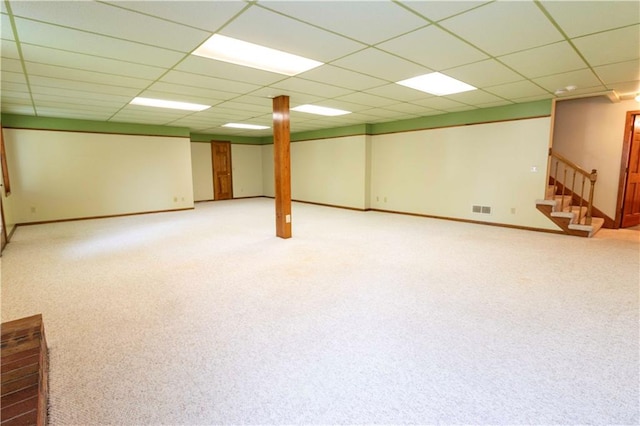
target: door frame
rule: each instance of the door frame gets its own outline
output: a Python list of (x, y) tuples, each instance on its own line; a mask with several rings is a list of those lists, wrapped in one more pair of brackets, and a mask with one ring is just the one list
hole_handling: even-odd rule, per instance
[(618, 197), (616, 205), (615, 225), (615, 229), (621, 228), (622, 222), (623, 206), (627, 183), (627, 171), (633, 134), (632, 133), (635, 116), (640, 115), (640, 110), (633, 110), (628, 112), (627, 110), (622, 149), (619, 184), (618, 187)]
[(233, 188), (233, 169), (232, 156), (231, 143), (230, 141), (216, 140), (211, 140), (210, 143), (211, 151), (212, 173), (212, 181), (213, 189), (212, 187), (213, 196), (213, 200), (217, 202), (216, 193), (216, 174), (214, 156), (215, 158), (214, 144), (224, 144), (228, 146), (229, 171), (230, 187), (230, 199), (234, 199)]

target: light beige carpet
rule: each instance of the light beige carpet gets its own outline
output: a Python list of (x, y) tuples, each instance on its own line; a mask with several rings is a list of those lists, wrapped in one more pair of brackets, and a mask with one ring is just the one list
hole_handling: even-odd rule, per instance
[(42, 312), (50, 346), (51, 425), (144, 424), (460, 424), (638, 424), (640, 233), (631, 231), (604, 231), (589, 239), (374, 212), (359, 212), (293, 203), (293, 240), (275, 239), (273, 199), (250, 199), (199, 204), (194, 211), (20, 227), (2, 257), (2, 321)]

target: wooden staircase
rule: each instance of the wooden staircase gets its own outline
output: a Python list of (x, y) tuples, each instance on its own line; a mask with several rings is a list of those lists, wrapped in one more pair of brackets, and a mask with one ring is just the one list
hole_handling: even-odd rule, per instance
[(584, 237), (592, 237), (604, 224), (604, 219), (592, 216), (594, 190), (598, 172), (594, 169), (590, 173), (560, 155), (550, 150), (550, 166), (548, 180), (549, 184), (545, 192), (545, 198), (536, 200), (536, 208), (551, 220), (567, 234)]

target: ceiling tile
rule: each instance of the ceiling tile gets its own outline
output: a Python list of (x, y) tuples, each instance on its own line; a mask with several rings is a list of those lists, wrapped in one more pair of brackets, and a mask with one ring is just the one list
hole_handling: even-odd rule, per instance
[(73, 99), (44, 98), (41, 96), (34, 96), (34, 102), (38, 110), (45, 108), (59, 108), (65, 110), (75, 110), (89, 112), (97, 112), (109, 116), (121, 109), (118, 107), (108, 106), (77, 103), (73, 101)]
[(423, 92), (394, 83), (366, 90), (365, 93), (377, 96), (381, 96), (398, 101), (410, 101), (424, 98), (426, 94)]
[(595, 87), (600, 87), (600, 90), (604, 90), (599, 81), (592, 71), (588, 69), (581, 70), (533, 79), (532, 81), (549, 91), (553, 93), (558, 89), (573, 85), (579, 89)]
[(7, 91), (20, 92), (29, 93), (29, 91), (28, 87), (26, 83), (18, 83), (6, 81), (2, 80), (1, 88), (4, 95)]
[(367, 49), (357, 52), (332, 62), (332, 64), (348, 69), (393, 82), (400, 81), (433, 71), (428, 68), (406, 60), (375, 48), (367, 48)]
[(417, 116), (421, 116), (426, 115), (433, 112), (441, 112), (421, 105), (417, 105), (409, 103), (400, 103), (398, 104), (390, 105), (385, 107), (384, 110), (387, 110), (403, 112)]
[[(84, 1), (76, 2), (54, 1), (18, 1), (12, 3), (13, 15), (74, 28), (107, 36), (114, 37), (180, 51), (189, 52), (194, 49), (206, 39), (210, 34), (203, 31), (133, 12), (128, 11), (102, 3)], [(112, 24), (117, 21), (117, 25)]]
[(498, 59), (528, 78), (532, 78), (575, 70), (585, 68), (587, 65), (567, 42), (565, 41), (544, 46), (503, 56)]
[(245, 2), (225, 1), (137, 1), (118, 1), (107, 2), (111, 5), (141, 12), (145, 14), (162, 18), (167, 20), (212, 32), (218, 31), (225, 23), (247, 6)]
[(36, 108), (38, 116), (43, 117), (70, 118), (88, 120), (105, 121), (109, 119), (109, 114), (97, 112), (91, 112), (81, 109), (66, 109), (54, 107), (44, 107), (40, 108)]
[[(324, 2), (269, 1), (261, 4), (265, 7), (323, 28), (327, 29), (370, 45), (375, 44), (411, 31), (428, 24), (428, 22), (403, 8), (391, 2), (367, 2), (366, 7), (362, 7), (362, 3), (355, 1), (338, 1), (330, 3), (330, 7)], [(393, 25), (388, 24), (393, 21)]]
[(544, 95), (549, 93), (535, 84), (527, 80), (517, 82), (502, 84), (485, 88), (485, 91), (492, 93), (503, 98), (514, 99), (526, 97)]
[(636, 81), (613, 83), (607, 85), (607, 89), (614, 90), (620, 94), (624, 95), (628, 95), (633, 97), (635, 95), (640, 94), (640, 80), (636, 80)]
[(147, 90), (165, 94), (177, 94), (187, 96), (191, 96), (200, 97), (212, 100), (221, 101), (232, 99), (237, 97), (238, 93), (216, 90), (194, 86), (188, 86), (164, 82), (155, 82)]
[(47, 101), (49, 104), (57, 102), (61, 104), (66, 104), (70, 106), (75, 105), (79, 106), (80, 105), (90, 107), (101, 108), (104, 110), (110, 110), (114, 113), (128, 102), (128, 101), (103, 100), (85, 96), (62, 96), (50, 94), (37, 93), (33, 93), (33, 100), (39, 105)]
[(3, 102), (18, 103), (26, 105), (31, 104), (32, 98), (28, 91), (13, 91), (3, 88)]
[(426, 99), (412, 102), (414, 104), (427, 107), (433, 109), (445, 111), (452, 110), (450, 109), (465, 108), (466, 105), (444, 97), (431, 97)]
[(489, 2), (485, 1), (427, 1), (403, 0), (402, 3), (423, 16), (433, 21), (437, 21), (456, 15), (474, 8), (479, 7)]
[(500, 101), (499, 101), (481, 104), (473, 105), (479, 108), (489, 108), (501, 106), (510, 105), (514, 103), (510, 101), (504, 100)]
[(196, 87), (205, 87), (211, 90), (217, 90), (235, 93), (243, 93), (250, 92), (259, 88), (260, 86), (255, 85), (242, 82), (228, 80), (196, 74), (179, 71), (170, 71), (158, 81), (163, 82)]
[(31, 116), (35, 114), (34, 108), (30, 105), (5, 104), (3, 101), (2, 105), (2, 109), (3, 113), (15, 114), (20, 115), (27, 115)]
[(20, 59), (20, 55), (19, 55), (16, 43), (14, 41), (2, 39), (1, 44), (0, 52), (3, 58)]
[(60, 27), (53, 25), (16, 18), (19, 37), (21, 42), (102, 57), (117, 59), (134, 63), (159, 66), (172, 66), (183, 58), (184, 54), (169, 50), (116, 39)]
[(616, 83), (640, 80), (640, 60), (635, 60), (596, 67), (593, 69), (599, 77), (606, 83)]
[(15, 59), (3, 58), (1, 62), (1, 68), (2, 72), (12, 72), (19, 73), (23, 72), (22, 66), (21, 62), (17, 59)]
[(13, 72), (2, 70), (2, 81), (3, 83), (8, 82), (10, 82), (26, 84), (26, 79), (23, 73), (19, 72)]
[(40, 76), (59, 79), (108, 85), (142, 89), (148, 86), (152, 81), (146, 80), (123, 76), (90, 71), (81, 70), (57, 66), (41, 64), (30, 62), (24, 62), (30, 76)]
[(94, 93), (99, 93), (113, 95), (129, 96), (132, 98), (136, 96), (140, 89), (118, 86), (114, 86), (90, 83), (65, 79), (61, 79), (39, 76), (31, 76), (29, 80), (32, 86), (41, 86), (87, 92), (87, 96), (90, 96)]
[(271, 98), (282, 95), (287, 95), (290, 99), (290, 105), (297, 104), (297, 105), (304, 104), (311, 104), (319, 101), (325, 98), (323, 95), (314, 95), (295, 91), (288, 89), (280, 89), (272, 87), (264, 87), (251, 93), (249, 96), (263, 98)]
[(123, 105), (129, 103), (133, 96), (120, 95), (112, 93), (101, 93), (94, 91), (83, 91), (79, 88), (77, 90), (67, 87), (57, 88), (59, 87), (41, 86), (32, 82), (31, 86), (31, 91), (34, 95), (48, 95), (53, 97), (68, 98), (73, 98), (78, 99), (78, 102), (102, 102), (110, 104), (118, 104)]
[[(11, 40), (11, 41), (15, 40), (11, 23), (9, 16), (4, 13), (0, 15), (1, 20), (0, 21), (0, 34), (2, 39)], [(4, 5), (4, 2), (1, 3)]]
[(308, 80), (344, 87), (353, 90), (364, 90), (384, 85), (389, 82), (355, 72), (344, 69), (331, 65), (324, 65), (298, 75), (297, 77)]
[[(318, 102), (314, 104), (320, 106), (340, 109), (351, 112), (359, 112), (367, 110), (371, 108), (370, 106), (349, 102), (343, 100), (337, 99), (328, 99), (321, 102)], [(293, 107), (298, 105), (290, 105)]]
[(89, 55), (36, 46), (22, 43), (22, 50), (25, 61), (43, 64), (55, 65), (68, 68), (112, 74), (117, 74), (125, 76), (145, 79), (150, 80), (154, 80), (164, 73), (164, 68), (126, 62), (118, 60), (97, 57)]
[(351, 90), (326, 84), (311, 81), (295, 77), (291, 77), (286, 80), (276, 83), (270, 87), (274, 89), (273, 96), (277, 96), (286, 93), (281, 93), (282, 89), (286, 91), (291, 90), (297, 92), (310, 94), (325, 97), (334, 97), (344, 95), (352, 92)]
[(218, 105), (218, 107), (223, 108), (229, 109), (231, 111), (239, 111), (245, 113), (250, 113), (249, 115), (253, 116), (272, 113), (273, 109), (272, 103), (270, 99), (264, 99), (265, 102), (261, 105), (243, 103), (234, 101), (227, 101)]
[(380, 49), (393, 53), (437, 71), (486, 59), (486, 55), (473, 47), (435, 26), (430, 26), (378, 45)]
[(287, 78), (287, 76), (279, 74), (224, 62), (192, 55), (190, 55), (173, 69), (208, 76), (215, 76), (219, 78), (261, 85), (268, 85)]
[(157, 117), (163, 120), (172, 119), (176, 119), (182, 117), (189, 116), (193, 112), (166, 108), (161, 108), (136, 105), (127, 105), (119, 111), (114, 118), (114, 119), (120, 116), (125, 115), (141, 117)]
[(576, 46), (585, 57), (591, 66), (605, 65), (610, 63), (621, 62), (636, 59), (640, 57), (640, 24), (627, 27), (574, 39), (573, 41)]
[(481, 88), (507, 82), (522, 80), (522, 76), (509, 69), (494, 59), (490, 59), (446, 70), (442, 73), (460, 80), (477, 88)]
[(246, 11), (222, 30), (221, 34), (301, 56), (318, 61), (327, 62), (341, 57), (366, 47), (359, 43), (348, 39), (261, 8), (254, 6)]
[(497, 56), (563, 40), (562, 36), (533, 2), (515, 1), (497, 1), (441, 22), (440, 25), (454, 32), (469, 42), (492, 55)]
[(640, 18), (640, 1), (617, 1), (613, 0), (601, 1), (545, 1), (541, 3), (552, 17), (569, 37), (575, 37), (621, 27), (637, 23)]
[(394, 104), (398, 102), (390, 99), (368, 94), (361, 92), (353, 92), (353, 93), (342, 96), (337, 97), (334, 99), (372, 107), (382, 107)]
[(486, 92), (482, 90), (475, 90), (466, 92), (455, 94), (447, 96), (447, 98), (456, 101), (469, 105), (477, 106), (484, 104), (500, 102), (504, 102), (504, 99), (494, 95)]
[(148, 98), (168, 100), (172, 101), (193, 103), (207, 105), (211, 105), (220, 103), (221, 101), (216, 99), (212, 103), (212, 99), (207, 97), (191, 95), (192, 94), (180, 94), (170, 93), (159, 91), (150, 90), (146, 90), (142, 92), (137, 96)]

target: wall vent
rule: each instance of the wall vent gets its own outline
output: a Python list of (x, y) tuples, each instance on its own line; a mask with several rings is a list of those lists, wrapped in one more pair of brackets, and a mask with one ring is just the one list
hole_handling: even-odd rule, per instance
[(491, 207), (489, 206), (485, 206), (473, 205), (472, 207), (472, 211), (473, 213), (486, 214), (491, 214)]

